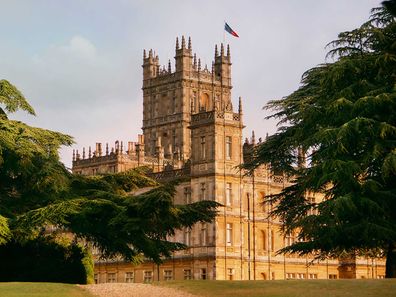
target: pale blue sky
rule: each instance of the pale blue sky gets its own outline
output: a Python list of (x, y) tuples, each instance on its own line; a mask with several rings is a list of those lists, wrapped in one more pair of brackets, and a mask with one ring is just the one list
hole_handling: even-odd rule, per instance
[[(301, 75), (304, 71), (324, 61), (326, 44), (337, 37), (338, 32), (354, 29), (368, 19), (371, 8), (379, 6), (381, 1), (375, 0), (348, 0), (208, 1), (171, 0), (167, 1), (119, 0), (69, 0), (65, 1), (47, 0), (0, 0), (1, 13), (0, 22), (0, 78), (8, 79), (22, 91), (36, 110), (37, 118), (19, 114), (11, 116), (34, 125), (60, 131), (74, 136), (76, 143), (73, 148), (81, 148), (99, 141), (111, 143), (118, 139), (123, 141), (136, 140), (142, 124), (142, 72), (141, 68), (143, 48), (153, 48), (159, 55), (161, 64), (166, 64), (169, 58), (173, 61), (176, 36), (186, 35), (192, 37), (193, 49), (204, 63), (210, 65), (214, 54), (214, 45), (223, 41), (224, 19), (240, 36), (239, 40), (226, 34), (226, 43), (230, 43), (233, 66), (233, 100), (236, 104), (238, 96), (243, 97), (245, 120), (245, 137), (254, 129), (258, 137), (275, 131), (274, 123), (263, 119), (265, 115), (261, 108), (269, 99), (280, 98), (298, 88)], [(66, 166), (71, 166), (71, 148), (63, 148), (61, 154)]]

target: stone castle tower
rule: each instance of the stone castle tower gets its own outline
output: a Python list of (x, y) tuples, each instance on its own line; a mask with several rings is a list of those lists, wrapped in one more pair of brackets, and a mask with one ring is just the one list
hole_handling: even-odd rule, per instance
[[(189, 279), (252, 280), (300, 278), (376, 278), (384, 276), (384, 262), (378, 259), (372, 260), (370, 267), (366, 258), (349, 260), (329, 259), (325, 261), (317, 261), (312, 258), (293, 255), (278, 255), (276, 251), (296, 241), (296, 234), (281, 235), (281, 221), (268, 215), (273, 205), (264, 202), (263, 197), (268, 194), (275, 194), (291, 183), (285, 176), (272, 172), (270, 166), (263, 165), (250, 176), (237, 169), (250, 155), (257, 142), (253, 131), (251, 138), (242, 143), (243, 118), (241, 97), (236, 111), (233, 107), (231, 93), (231, 56), (229, 46), (220, 45), (220, 50), (215, 46), (214, 60), (210, 68), (203, 66), (192, 50), (191, 39), (182, 37), (180, 42), (176, 38), (175, 65), (173, 72), (170, 60), (166, 66), (160, 66), (159, 58), (152, 49), (143, 53), (143, 135), (139, 135), (137, 142), (129, 142), (125, 150), (122, 142), (116, 141), (114, 148), (107, 147), (102, 153), (102, 144), (97, 143), (94, 152), (89, 148), (87, 157), (83, 148), (82, 157), (76, 150), (73, 154), (73, 173), (89, 175), (112, 172), (119, 172), (144, 165), (152, 168), (152, 177), (160, 181), (166, 181), (182, 176), (187, 180), (177, 185), (175, 203), (183, 204), (204, 200), (214, 200), (222, 204), (214, 222), (209, 224), (197, 224), (191, 229), (177, 231), (173, 240), (185, 243), (188, 249), (174, 253), (173, 257), (157, 268), (148, 262), (137, 266), (124, 262), (95, 260), (95, 282), (149, 282), (155, 280)], [(315, 193), (306, 193), (306, 198), (312, 203), (322, 198)]]

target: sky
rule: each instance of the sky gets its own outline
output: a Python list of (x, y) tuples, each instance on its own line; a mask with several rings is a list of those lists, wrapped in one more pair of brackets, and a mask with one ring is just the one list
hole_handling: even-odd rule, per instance
[[(72, 150), (95, 145), (95, 142), (137, 141), (137, 134), (142, 134), (142, 61), (143, 49), (152, 49), (159, 55), (160, 63), (165, 66), (170, 58), (174, 69), (175, 40), (177, 36), (191, 36), (193, 50), (209, 68), (214, 56), (214, 45), (223, 42), (230, 44), (232, 60), (232, 96), (235, 107), (241, 95), (243, 102), (245, 130), (243, 136), (248, 137), (254, 129), (257, 138), (276, 132), (276, 122), (263, 119), (270, 113), (261, 109), (269, 100), (282, 98), (298, 88), (302, 74), (307, 70), (325, 61), (327, 43), (337, 38), (338, 33), (359, 27), (369, 17), (371, 8), (380, 6), (380, 0), (309, 0), (247, 1), (139, 0), (0, 0), (1, 13), (0, 22), (0, 79), (7, 79), (23, 93), (37, 113), (36, 118), (19, 112), (10, 116), (11, 119), (21, 120), (31, 125), (62, 132), (74, 136), (75, 145), (60, 149), (61, 158), (67, 167), (71, 167)], [(224, 32), (224, 20), (241, 36), (236, 38)]]

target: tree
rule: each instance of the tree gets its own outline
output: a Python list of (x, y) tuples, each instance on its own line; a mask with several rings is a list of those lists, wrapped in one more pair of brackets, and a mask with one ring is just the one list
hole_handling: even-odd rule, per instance
[[(278, 131), (255, 149), (253, 159), (245, 167), (251, 170), (263, 163), (271, 164), (272, 171), (280, 171), (292, 178), (294, 183), (278, 194), (269, 196), (275, 207), (271, 215), (281, 217), (284, 232), (298, 231), (300, 241), (279, 251), (303, 254), (315, 252), (319, 257), (336, 256), (344, 252), (360, 253), (367, 252), (383, 253), (386, 257), (386, 277), (396, 277), (396, 54), (396, 43), (395, 0), (383, 2), (384, 7), (373, 9), (370, 19), (357, 29), (339, 34), (338, 39), (328, 44), (331, 48), (327, 57), (335, 60), (317, 66), (304, 73), (299, 89), (282, 99), (269, 102), (265, 108), (276, 112), (267, 118), (278, 119)], [(322, 193), (325, 200), (316, 204), (305, 199), (307, 191)], [(307, 166), (296, 166), (301, 163), (298, 152), (307, 154)], [(318, 213), (309, 215), (312, 208)]]
[[(163, 257), (170, 256), (172, 251), (183, 249), (186, 245), (168, 241), (168, 236), (173, 235), (176, 229), (187, 228), (200, 221), (207, 222), (212, 221), (216, 213), (217, 202), (204, 201), (187, 205), (174, 205), (175, 183), (161, 185), (144, 175), (144, 171), (140, 169), (122, 173), (88, 177), (71, 174), (59, 160), (58, 150), (61, 145), (70, 145), (73, 141), (71, 137), (60, 133), (29, 126), (21, 122), (8, 119), (7, 115), (21, 109), (34, 116), (34, 110), (15, 86), (4, 80), (0, 80), (0, 104), (4, 105), (4, 109), (0, 108), (0, 244), (15, 242), (22, 243), (45, 236), (45, 227), (50, 225), (55, 226), (57, 230), (72, 232), (76, 240), (80, 239), (93, 245), (100, 249), (105, 257), (121, 256), (130, 261), (140, 262), (143, 255), (159, 263)], [(151, 187), (151, 190), (139, 195), (133, 195), (133, 191), (143, 187)]]

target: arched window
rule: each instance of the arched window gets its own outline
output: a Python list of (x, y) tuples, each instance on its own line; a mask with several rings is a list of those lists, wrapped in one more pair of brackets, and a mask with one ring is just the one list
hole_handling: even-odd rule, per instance
[(200, 101), (200, 111), (207, 111), (211, 110), (210, 101), (209, 95), (207, 93), (203, 93), (201, 96)]

